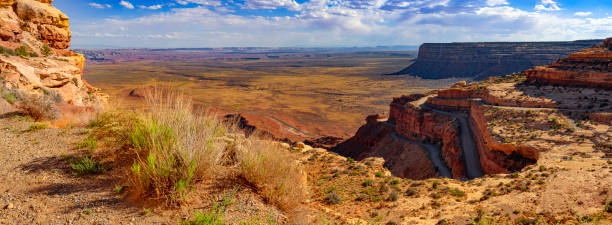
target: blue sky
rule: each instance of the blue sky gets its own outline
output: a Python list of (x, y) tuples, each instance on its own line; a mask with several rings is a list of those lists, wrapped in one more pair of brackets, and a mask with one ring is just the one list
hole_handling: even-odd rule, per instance
[(612, 0), (409, 0), (187, 0), (55, 0), (52, 4), (71, 18), (72, 42), (74, 47), (214, 47), (237, 46), (288, 47), (339, 47), (389, 45), (416, 45), (427, 42), (482, 41), (551, 41), (604, 38), (612, 35)]

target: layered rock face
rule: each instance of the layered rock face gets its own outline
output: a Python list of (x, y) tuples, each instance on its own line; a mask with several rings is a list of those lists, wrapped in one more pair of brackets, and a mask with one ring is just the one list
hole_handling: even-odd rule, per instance
[(501, 42), (479, 43), (426, 43), (420, 46), (418, 57), (416, 62), (407, 68), (391, 75), (407, 74), (429, 79), (439, 79), (455, 77), (464, 77), (473, 78), (480, 80), (490, 76), (504, 75), (522, 71), (537, 65), (545, 65), (567, 56), (570, 53), (585, 48), (600, 44), (602, 40), (585, 40), (583, 41), (561, 42)]
[(548, 66), (538, 66), (526, 71), (527, 79), (544, 83), (578, 86), (599, 87), (612, 88), (612, 38), (608, 38), (603, 43), (603, 45), (586, 49), (575, 53), (570, 54), (567, 58), (555, 62)]
[(70, 46), (70, 40), (71, 36), (67, 16), (51, 5), (52, 0), (0, 0), (0, 45), (4, 54), (0, 55), (0, 88), (9, 91), (20, 91), (32, 95), (54, 95), (60, 109), (73, 112), (80, 111), (73, 107), (98, 107), (106, 101), (106, 96), (85, 82), (82, 78), (82, 72), (85, 60), (83, 56), (66, 49)]
[(355, 136), (331, 149), (333, 151), (345, 156), (358, 160), (362, 160), (371, 157), (379, 157), (385, 160), (384, 167), (388, 169), (395, 176), (413, 179), (424, 179), (434, 177), (438, 177), (439, 173), (433, 164), (428, 155), (427, 151), (417, 144), (405, 141), (398, 137), (393, 125), (385, 121), (377, 120), (373, 120), (370, 116), (367, 124), (359, 128)]

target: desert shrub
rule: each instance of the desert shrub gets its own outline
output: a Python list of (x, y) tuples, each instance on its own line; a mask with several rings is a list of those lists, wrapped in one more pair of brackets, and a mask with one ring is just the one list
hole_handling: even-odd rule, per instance
[(91, 175), (98, 174), (106, 172), (106, 168), (101, 164), (97, 161), (95, 160), (90, 157), (84, 157), (82, 158), (74, 158), (69, 160), (71, 167), (75, 172), (76, 174), (81, 175)]
[(329, 204), (337, 204), (341, 203), (341, 198), (334, 192), (329, 192), (325, 198), (323, 199)]
[(9, 56), (15, 56), (16, 54), (16, 52), (14, 50), (0, 46), (0, 54), (2, 54), (7, 56), (11, 55)]
[(48, 119), (52, 120), (59, 118), (60, 114), (56, 104), (55, 100), (47, 95), (29, 95), (24, 98), (21, 103), (21, 106), (27, 114), (37, 120)]
[(97, 140), (92, 136), (85, 138), (83, 141), (77, 144), (77, 148), (80, 149), (86, 149), (91, 152), (94, 152), (97, 146)]
[(41, 48), (41, 53), (45, 56), (49, 56), (51, 53), (51, 49), (47, 44), (43, 44), (43, 46)]
[(233, 134), (233, 125), (222, 123), (216, 115), (194, 112), (191, 100), (175, 90), (158, 86), (145, 94), (145, 112), (115, 110), (102, 113), (89, 125), (92, 129), (91, 134), (107, 146), (110, 142), (121, 151), (127, 151), (132, 160), (128, 177), (129, 191), (135, 195), (161, 200), (169, 204), (179, 204), (195, 183), (207, 178), (213, 178), (220, 169), (235, 171), (243, 179), (253, 185), (264, 199), (284, 209), (291, 209), (302, 202), (305, 195), (302, 169), (286, 149), (269, 141), (261, 140), (255, 134), (248, 137)]
[(51, 89), (45, 88), (43, 88), (41, 89), (43, 93), (51, 98), (57, 103), (63, 102), (64, 100), (62, 96), (56, 91)]
[(457, 197), (461, 197), (465, 196), (465, 192), (456, 188), (452, 189), (449, 190), (449, 191), (451, 195)]
[(372, 186), (374, 181), (370, 179), (366, 179), (363, 183), (362, 181), (362, 186), (366, 187), (371, 186)]
[(612, 213), (612, 200), (610, 201), (606, 204), (604, 211), (605, 209), (605, 212), (610, 213)]
[(305, 196), (304, 186), (305, 186), (301, 167), (295, 159), (285, 150), (278, 145), (269, 144), (269, 142), (255, 139), (248, 139), (236, 148), (236, 156), (239, 162), (241, 176), (256, 187), (261, 195), (270, 202), (284, 209), (291, 209), (300, 204)]
[(4, 92), (6, 93), (2, 93), (2, 98), (6, 100), (7, 102), (11, 104), (15, 104), (17, 101), (17, 99), (15, 95), (14, 94), (9, 92)]
[(396, 191), (392, 191), (389, 195), (388, 199), (386, 200), (391, 201), (397, 201), (399, 197), (399, 193)]
[(378, 177), (383, 177), (383, 173), (381, 171), (377, 171), (376, 173), (375, 171), (375, 176)]
[(139, 122), (132, 124), (127, 137), (129, 143), (136, 153), (136, 157), (131, 170), (132, 189), (138, 193), (168, 200), (168, 202), (177, 202), (190, 188), (193, 182), (200, 180), (214, 171), (219, 166), (224, 152), (225, 144), (218, 138), (225, 134), (225, 129), (215, 116), (209, 115), (196, 115), (192, 110), (192, 101), (176, 91), (156, 89), (146, 95), (145, 99), (148, 112)]
[(14, 50), (16, 55), (19, 56), (23, 56), (28, 57), (31, 55), (28, 52), (27, 48), (25, 48), (27, 47), (22, 45), (22, 46), (19, 47)]
[(24, 131), (27, 132), (33, 132), (45, 129), (49, 125), (45, 124), (39, 123), (35, 123), (31, 125)]

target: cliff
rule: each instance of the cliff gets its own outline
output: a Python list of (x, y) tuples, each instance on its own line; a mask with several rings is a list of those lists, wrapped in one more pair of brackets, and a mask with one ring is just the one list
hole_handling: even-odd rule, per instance
[(85, 60), (83, 56), (66, 49), (70, 46), (71, 34), (69, 28), (69, 18), (51, 5), (52, 0), (0, 0), (0, 66), (0, 90), (5, 96), (10, 95), (17, 99), (10, 101), (18, 108), (32, 108), (26, 99), (51, 99), (55, 102), (55, 106), (48, 106), (59, 110), (57, 118), (46, 118), (49, 119), (58, 119), (62, 118), (68, 120), (80, 112), (92, 112), (103, 105), (107, 97), (82, 79), (83, 69)]
[[(453, 178), (473, 178), (488, 174), (508, 173), (521, 170), (529, 165), (536, 164), (547, 149), (566, 145), (590, 132), (583, 124), (589, 123), (609, 125), (612, 121), (610, 98), (612, 94), (612, 75), (610, 70), (612, 63), (612, 38), (608, 38), (600, 45), (576, 52), (548, 66), (539, 66), (524, 72), (498, 77), (492, 77), (480, 82), (469, 84), (461, 81), (449, 89), (435, 91), (428, 95), (418, 94), (395, 98), (390, 106), (389, 119), (383, 122), (373, 117), (368, 117), (367, 122), (350, 140), (337, 146), (334, 150), (342, 154), (357, 156), (375, 154), (393, 162), (388, 165), (412, 168), (424, 163), (435, 164), (435, 158), (426, 158), (415, 150), (408, 151), (401, 147), (401, 142), (420, 146), (432, 145), (440, 148), (440, 159), (451, 172)], [(413, 160), (398, 161), (397, 153), (414, 155), (400, 158), (421, 158), (418, 163)], [(384, 146), (379, 146), (382, 141), (398, 136), (398, 142)], [(593, 142), (600, 142), (605, 145), (606, 140), (598, 139)], [(426, 172), (421, 177), (436, 175)], [(413, 173), (410, 177), (419, 177)], [(579, 133), (575, 130), (585, 129)]]
[(567, 56), (570, 53), (585, 48), (600, 44), (602, 40), (581, 40), (583, 41), (560, 42), (492, 42), (470, 43), (426, 43), (420, 46), (418, 57), (415, 63), (403, 70), (390, 75), (398, 75), (407, 74), (417, 76), (428, 79), (439, 79), (455, 77), (459, 77), (474, 78), (478, 80), (482, 80), (487, 77), (509, 74), (522, 71), (537, 65), (545, 65)]
[(532, 81), (564, 85), (581, 86), (612, 88), (612, 38), (609, 38), (604, 41), (603, 45), (589, 48), (571, 54), (566, 58), (553, 63), (547, 66), (538, 66), (526, 71), (527, 79)]

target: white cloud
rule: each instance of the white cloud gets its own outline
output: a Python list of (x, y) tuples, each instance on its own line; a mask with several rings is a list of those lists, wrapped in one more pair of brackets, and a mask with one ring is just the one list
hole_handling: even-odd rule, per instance
[(246, 7), (252, 9), (271, 9), (286, 8), (292, 10), (298, 10), (300, 9), (300, 5), (294, 0), (247, 0), (246, 2), (245, 0)]
[(593, 13), (591, 12), (578, 12), (574, 13), (575, 16), (579, 16), (584, 17), (589, 16)]
[(562, 9), (558, 6), (558, 3), (552, 0), (541, 0), (541, 4), (537, 5), (536, 5), (534, 9), (537, 11), (557, 11)]
[[(408, 45), (426, 42), (475, 41), (544, 41), (589, 39), (607, 37), (612, 27), (612, 17), (592, 18), (560, 16), (545, 10), (539, 11), (526, 11), (507, 5), (488, 6), (484, 0), (479, 4), (465, 4), (465, 1), (431, 0), (408, 1), (400, 0), (312, 0), (299, 4), (299, 8), (295, 13), (284, 16), (266, 16), (266, 14), (238, 14), (233, 11), (242, 7), (248, 7), (248, 3), (241, 5), (231, 4), (208, 0), (180, 0), (197, 6), (185, 8), (175, 8), (167, 11), (132, 19), (107, 19), (102, 22), (80, 23), (73, 26), (75, 45), (105, 42), (111, 45), (130, 47), (251, 46), (319, 46)], [(258, 1), (260, 8), (279, 7), (284, 5), (278, 2), (269, 6)], [(106, 33), (96, 35), (100, 30)], [(550, 5), (550, 0), (542, 2)], [(175, 41), (162, 41), (170, 38)]]
[(92, 3), (87, 4), (92, 7), (100, 9), (110, 8), (113, 7), (109, 4), (104, 4)]
[(153, 5), (149, 6), (139, 5), (138, 7), (142, 9), (145, 9), (154, 10), (160, 9), (164, 6), (160, 5)]
[(486, 2), (487, 6), (493, 6), (504, 5), (508, 5), (510, 4), (506, 1), (508, 0), (487, 0)]
[(176, 0), (177, 3), (182, 5), (186, 5), (190, 3), (192, 3), (205, 6), (213, 6), (215, 7), (220, 6), (222, 5), (220, 1), (216, 0)]
[(123, 1), (123, 0), (120, 2), (120, 5), (124, 6), (126, 8), (130, 9), (134, 9), (134, 5), (131, 3), (127, 1)]

